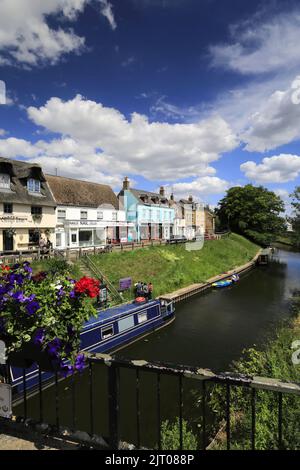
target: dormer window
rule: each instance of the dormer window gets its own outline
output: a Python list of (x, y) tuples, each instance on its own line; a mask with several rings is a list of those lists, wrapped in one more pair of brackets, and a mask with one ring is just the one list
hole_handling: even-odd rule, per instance
[(9, 174), (5, 174), (1, 173), (0, 176), (0, 189), (10, 189), (10, 176)]
[(40, 193), (41, 191), (41, 185), (40, 180), (34, 179), (35, 178), (31, 178), (27, 180), (27, 188), (29, 192), (36, 193)]

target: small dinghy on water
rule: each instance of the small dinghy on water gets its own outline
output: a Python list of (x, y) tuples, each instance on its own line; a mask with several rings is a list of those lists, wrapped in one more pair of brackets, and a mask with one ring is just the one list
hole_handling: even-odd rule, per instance
[(233, 281), (231, 280), (226, 280), (222, 281), (219, 281), (212, 284), (213, 287), (217, 288), (221, 288), (229, 286), (233, 284)]
[(233, 274), (231, 278), (229, 279), (218, 281), (212, 284), (212, 287), (218, 288), (222, 288), (227, 287), (234, 284), (235, 283), (239, 281), (239, 277), (238, 274)]

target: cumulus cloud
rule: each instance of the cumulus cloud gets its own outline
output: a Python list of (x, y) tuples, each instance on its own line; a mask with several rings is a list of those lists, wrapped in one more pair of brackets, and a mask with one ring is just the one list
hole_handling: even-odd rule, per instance
[(101, 154), (97, 154), (92, 146), (81, 144), (69, 138), (54, 139), (49, 142), (42, 140), (32, 143), (23, 139), (11, 138), (0, 139), (0, 155), (7, 158), (21, 158), (27, 161), (41, 164), (45, 172), (52, 174), (58, 173), (60, 175), (78, 178), (78, 172), (80, 168), (80, 178), (85, 180), (96, 181), (112, 185), (114, 187), (120, 186), (122, 178), (118, 173), (111, 174), (109, 166), (107, 162), (103, 160)]
[(300, 129), (299, 125), (300, 121), (300, 77), (296, 77), (288, 89), (282, 91), (278, 90), (269, 97), (259, 111), (255, 113), (250, 117), (248, 129), (241, 136), (243, 141), (246, 142), (246, 149), (250, 151), (258, 151), (262, 152), (290, 142), (300, 137)]
[[(79, 53), (84, 48), (85, 38), (78, 36), (69, 26), (85, 8), (87, 4), (91, 4), (95, 1), (100, 1), (101, 12), (108, 20), (113, 28), (116, 26), (110, 3), (105, 0), (45, 0), (41, 1), (33, 0), (1, 0), (0, 5), (0, 64), (13, 65), (17, 63), (29, 67), (35, 66), (41, 63), (47, 63), (54, 64), (65, 54), (73, 52)], [(60, 26), (56, 28), (49, 24), (49, 18), (62, 20)]]
[(176, 183), (172, 185), (172, 191), (175, 195), (177, 199), (184, 198), (186, 199), (190, 193), (194, 197), (199, 200), (205, 200), (207, 196), (212, 195), (225, 193), (223, 192), (230, 188), (230, 183), (227, 181), (215, 176), (203, 176), (205, 177), (200, 177), (190, 182), (182, 182)]
[(264, 158), (260, 164), (257, 164), (253, 161), (249, 161), (241, 165), (240, 168), (248, 179), (260, 183), (284, 183), (296, 179), (300, 172), (300, 156), (287, 154), (279, 154), (281, 155)]
[[(82, 148), (89, 147), (93, 157), (112, 173), (123, 173), (137, 174), (149, 179), (176, 180), (186, 177), (194, 177), (200, 175), (211, 175), (216, 172), (209, 164), (219, 159), (219, 155), (235, 148), (238, 144), (236, 137), (226, 122), (218, 116), (190, 124), (173, 124), (158, 122), (150, 122), (146, 116), (135, 113), (128, 119), (116, 109), (106, 107), (99, 103), (85, 99), (78, 94), (74, 99), (63, 101), (58, 98), (52, 98), (41, 108), (33, 107), (28, 108), (28, 116), (36, 125), (41, 126), (48, 131), (61, 134), (64, 140), (67, 138), (77, 146), (77, 156)], [(81, 155), (87, 155), (84, 150)]]
[(221, 66), (233, 70), (242, 74), (254, 74), (272, 72), (277, 71), (283, 68), (294, 68), (300, 61), (300, 50), (298, 46), (300, 29), (300, 14), (298, 10), (288, 12), (275, 15), (270, 18), (270, 14), (266, 19), (259, 19), (257, 15), (244, 22), (231, 26), (231, 33), (232, 39), (231, 43), (214, 45), (210, 47), (210, 52), (213, 66)]

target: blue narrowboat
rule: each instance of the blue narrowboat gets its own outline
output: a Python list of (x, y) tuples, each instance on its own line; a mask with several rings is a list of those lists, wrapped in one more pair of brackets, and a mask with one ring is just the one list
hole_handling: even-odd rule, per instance
[[(90, 319), (84, 326), (80, 335), (81, 345), (80, 349), (85, 352), (98, 353), (115, 352), (134, 341), (155, 331), (170, 323), (175, 317), (175, 311), (173, 303), (162, 298), (152, 300), (143, 302), (136, 302), (125, 304), (99, 311), (98, 317)], [(16, 395), (23, 390), (24, 381), (23, 368), (10, 366), (11, 384)], [(37, 364), (33, 364), (30, 368), (26, 369), (26, 389), (29, 390), (35, 387), (39, 382), (39, 370)], [(53, 372), (41, 372), (41, 378), (43, 382), (53, 377)]]

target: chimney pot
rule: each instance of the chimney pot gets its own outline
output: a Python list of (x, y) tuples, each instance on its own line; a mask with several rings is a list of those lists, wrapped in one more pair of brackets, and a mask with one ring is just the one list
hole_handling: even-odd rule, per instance
[(188, 201), (192, 203), (193, 201), (193, 197), (191, 194), (188, 198)]
[(160, 192), (159, 190), (161, 196), (165, 196), (165, 189), (162, 185), (160, 188)]
[(123, 190), (129, 190), (130, 186), (130, 182), (127, 176), (126, 176), (123, 181)]

